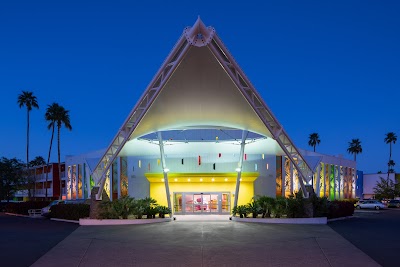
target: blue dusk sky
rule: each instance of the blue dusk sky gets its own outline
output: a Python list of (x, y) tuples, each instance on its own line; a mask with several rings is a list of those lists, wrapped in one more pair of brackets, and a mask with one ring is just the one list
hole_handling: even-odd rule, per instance
[[(368, 173), (387, 170), (389, 147), (384, 141), (385, 134), (392, 131), (400, 137), (400, 108), (398, 104), (400, 93), (400, 1), (340, 1), (118, 1), (0, 1), (0, 88), (1, 92), (0, 119), (1, 130), (0, 156), (13, 157), (25, 160), (26, 134), (26, 110), (18, 108), (17, 99), (22, 90), (33, 91), (39, 100), (40, 109), (31, 111), (30, 160), (39, 155), (47, 158), (50, 134), (43, 116), (48, 105), (56, 101), (70, 111), (73, 132), (62, 129), (61, 136), (62, 159), (66, 155), (76, 155), (107, 147), (186, 26), (192, 26), (199, 15), (207, 26), (213, 26), (223, 41), (297, 146), (304, 149), (313, 149), (308, 146), (308, 135), (316, 131), (322, 140), (316, 152), (353, 158), (347, 151), (349, 140), (359, 137), (364, 151), (357, 157), (358, 169)], [(400, 166), (400, 143), (393, 146), (393, 160)], [(57, 161), (56, 147), (54, 146), (51, 161)]]

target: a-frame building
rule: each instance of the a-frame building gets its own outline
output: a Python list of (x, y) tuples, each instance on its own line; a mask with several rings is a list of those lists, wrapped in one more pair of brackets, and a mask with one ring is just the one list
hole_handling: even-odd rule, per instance
[[(241, 181), (251, 183), (257, 179), (262, 169), (270, 169), (256, 186), (257, 190), (264, 186), (271, 187), (268, 192), (284, 192), (284, 184), (278, 185), (278, 169), (283, 170), (282, 164), (290, 164), (290, 168), (297, 176), (297, 188), (289, 184), (291, 192), (301, 189), (307, 197), (305, 184), (311, 184), (312, 171), (309, 165), (291, 140), (288, 135), (224, 45), (213, 27), (206, 27), (199, 18), (192, 27), (185, 28), (182, 35), (146, 89), (93, 170), (92, 177), (99, 190), (95, 198), (100, 199), (104, 187), (110, 195), (112, 168), (118, 158), (133, 157), (131, 170), (146, 169), (140, 173), (150, 184), (150, 196), (155, 197), (154, 192), (158, 192), (159, 201), (165, 203), (170, 207), (180, 205), (178, 198), (183, 191), (200, 194), (206, 190), (199, 182), (231, 182), (235, 189), (210, 187), (210, 192), (230, 192), (231, 207), (240, 203), (241, 192)], [(175, 190), (170, 190), (171, 184), (179, 180), (185, 180), (186, 186)], [(190, 187), (188, 183), (198, 179), (197, 183)], [(128, 177), (135, 179), (140, 176), (134, 174)], [(126, 163), (119, 167), (120, 171), (126, 167)], [(254, 193), (254, 185), (247, 197)], [(157, 180), (159, 185), (151, 187)], [(128, 187), (135, 187), (134, 183)]]

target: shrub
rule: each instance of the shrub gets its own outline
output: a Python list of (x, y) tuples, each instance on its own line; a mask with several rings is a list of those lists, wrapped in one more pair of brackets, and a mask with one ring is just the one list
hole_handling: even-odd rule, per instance
[(156, 208), (160, 218), (165, 218), (165, 214), (170, 214), (172, 213), (171, 209), (165, 206), (157, 206)]
[(313, 217), (328, 217), (328, 199), (325, 197), (320, 198), (313, 194), (310, 200), (311, 200), (313, 207)]
[(253, 200), (251, 203), (247, 204), (247, 209), (249, 213), (252, 213), (252, 217), (255, 218), (257, 217), (260, 212), (261, 214), (261, 210), (260, 206), (258, 202)]
[(287, 203), (285, 197), (279, 196), (278, 196), (275, 201), (275, 205), (273, 209), (273, 211), (275, 218), (279, 218), (284, 214), (286, 213), (287, 207)]
[(286, 210), (287, 217), (292, 218), (301, 218), (306, 217), (305, 207), (305, 203), (306, 201), (303, 196), (301, 192), (298, 192), (294, 194), (296, 195), (291, 195), (286, 199), (287, 203), (287, 212)]
[(89, 217), (90, 209), (90, 205), (88, 204), (58, 204), (60, 205), (55, 205), (51, 207), (50, 217), (52, 218), (56, 218), (70, 220), (78, 220), (81, 218), (85, 218)]
[(117, 199), (113, 201), (107, 201), (101, 204), (101, 208), (102, 210), (100, 213), (100, 218), (105, 219), (127, 219), (130, 214), (133, 214), (135, 205), (135, 200), (131, 197), (125, 196), (118, 199)]
[(144, 211), (144, 213), (148, 219), (155, 218), (155, 216), (158, 212), (156, 208), (158, 206), (156, 200), (150, 197), (147, 197), (141, 200), (139, 204), (142, 205), (143, 205)]
[(248, 210), (248, 206), (246, 205), (238, 205), (240, 206), (235, 206), (232, 210), (233, 215), (236, 216), (238, 213), (240, 218), (246, 218), (248, 213), (249, 213)]
[(350, 198), (348, 199), (344, 199), (344, 201), (347, 201), (352, 203), (353, 205), (357, 203), (358, 201), (359, 200), (354, 198)]
[(275, 198), (270, 197), (266, 196), (260, 196), (256, 198), (257, 203), (259, 204), (262, 215), (262, 218), (270, 218), (272, 210), (275, 204)]
[(134, 201), (134, 204), (132, 208), (132, 214), (136, 216), (134, 217), (137, 219), (142, 219), (144, 214), (145, 214), (146, 210), (146, 204), (144, 200), (145, 199), (139, 199)]
[(336, 200), (328, 202), (328, 219), (335, 218), (350, 216), (352, 216), (354, 212), (354, 205), (352, 202), (343, 200)]
[(9, 203), (5, 206), (5, 208), (6, 212), (11, 213), (19, 214), (24, 215), (28, 215), (28, 210), (31, 209), (41, 209), (44, 207), (48, 206), (50, 203), (50, 201), (25, 201), (27, 202)]

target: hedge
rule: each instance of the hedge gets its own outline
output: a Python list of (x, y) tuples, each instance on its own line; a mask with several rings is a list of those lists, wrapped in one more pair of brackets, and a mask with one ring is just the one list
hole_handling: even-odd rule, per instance
[(335, 200), (328, 202), (328, 219), (335, 218), (350, 216), (352, 216), (354, 212), (354, 205), (351, 201), (341, 200)]
[(17, 214), (28, 215), (28, 210), (31, 209), (41, 209), (44, 207), (48, 206), (50, 203), (50, 201), (25, 201), (27, 202), (9, 203), (5, 206), (5, 208), (6, 212), (11, 213)]
[(89, 217), (90, 211), (90, 205), (88, 204), (58, 204), (60, 205), (55, 205), (51, 207), (50, 217), (52, 218), (56, 218), (70, 220), (78, 220), (81, 218), (85, 218)]

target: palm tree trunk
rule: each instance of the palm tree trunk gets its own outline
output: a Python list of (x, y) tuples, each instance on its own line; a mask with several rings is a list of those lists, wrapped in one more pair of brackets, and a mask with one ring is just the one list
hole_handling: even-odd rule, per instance
[[(48, 195), (47, 187), (48, 179), (49, 165), (51, 153), (52, 145), (54, 134), (54, 125), (53, 123), (52, 129), (52, 133), (51, 137), (49, 150), (47, 164), (46, 169), (47, 167), (46, 178), (46, 189), (45, 198), (47, 201)], [(54, 188), (54, 183), (53, 185), (53, 190)], [(53, 196), (54, 194), (54, 189), (53, 191)], [(54, 179), (54, 175), (53, 176), (53, 181)], [(54, 173), (54, 169), (53, 172)]]
[(60, 183), (60, 193), (59, 198), (61, 201), (62, 197), (62, 184), (61, 173), (60, 156), (60, 131), (61, 125), (57, 125), (58, 127), (58, 171)]
[(28, 197), (30, 200), (31, 196), (31, 192), (30, 187), (31, 189), (30, 181), (31, 183), (30, 178), (29, 161), (29, 139), (30, 121), (30, 113), (28, 107), (27, 109), (27, 143), (26, 152), (26, 156), (27, 174), (28, 172), (27, 177), (28, 193)]
[(315, 144), (314, 147), (314, 153), (316, 149), (316, 148)]
[(391, 160), (392, 150), (392, 142), (390, 142), (390, 153), (389, 162)]
[(27, 168), (29, 168), (29, 136), (30, 120), (30, 116), (29, 109), (27, 109), (27, 139), (26, 156), (26, 160)]

